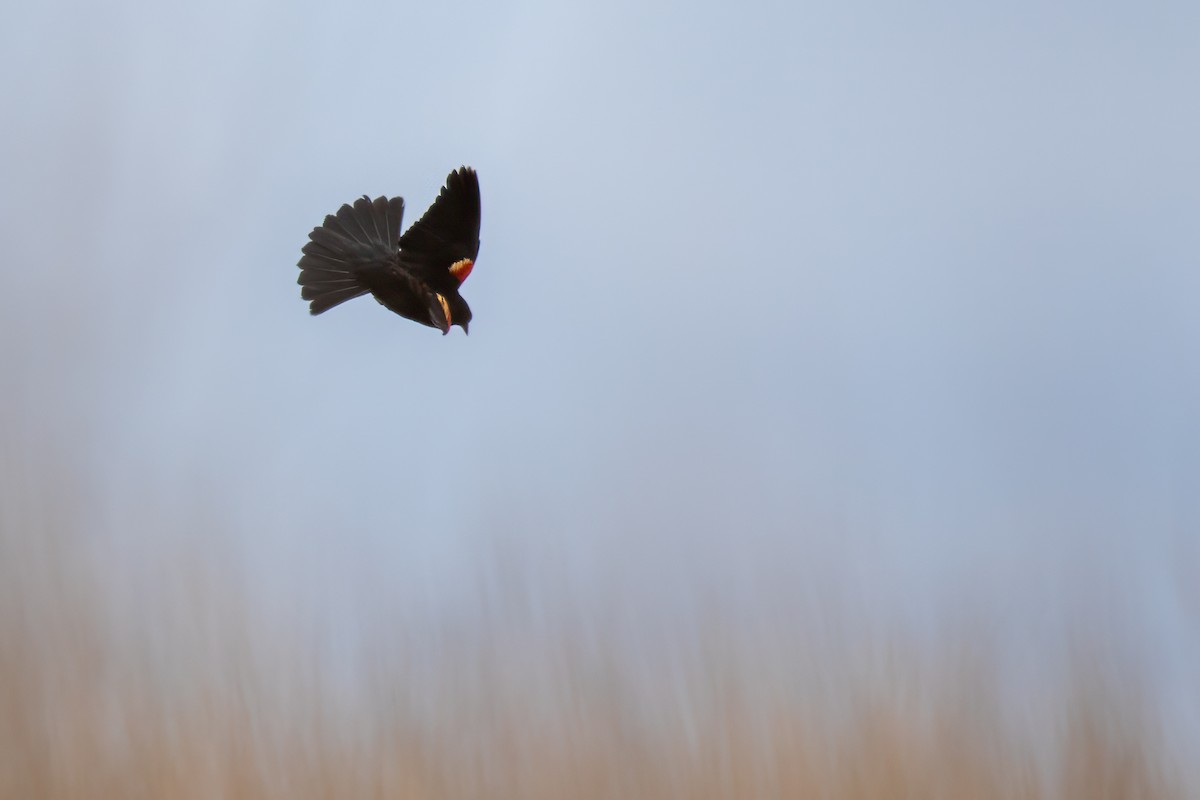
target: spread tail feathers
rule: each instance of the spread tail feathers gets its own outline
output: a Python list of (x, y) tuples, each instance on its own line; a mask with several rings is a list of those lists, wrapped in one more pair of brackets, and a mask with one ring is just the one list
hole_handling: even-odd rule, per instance
[(397, 251), (404, 205), (403, 199), (379, 197), (373, 201), (364, 196), (351, 205), (343, 205), (335, 215), (327, 215), (322, 225), (310, 232), (310, 240), (302, 249), (303, 255), (298, 264), (301, 270), (298, 282), (302, 287), (302, 298), (310, 301), (310, 313), (316, 315), (353, 298), (366, 294), (370, 290), (360, 281), (360, 270), (369, 265), (392, 258)]

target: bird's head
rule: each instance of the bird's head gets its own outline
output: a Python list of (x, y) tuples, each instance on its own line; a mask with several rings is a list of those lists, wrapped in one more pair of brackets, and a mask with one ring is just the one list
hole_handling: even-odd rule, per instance
[(469, 333), (468, 326), (472, 318), (472, 313), (467, 303), (457, 292), (443, 294), (435, 292), (432, 296), (433, 301), (430, 305), (430, 312), (433, 325), (443, 331), (443, 335), (448, 334), (452, 326), (457, 325), (463, 328), (465, 334)]

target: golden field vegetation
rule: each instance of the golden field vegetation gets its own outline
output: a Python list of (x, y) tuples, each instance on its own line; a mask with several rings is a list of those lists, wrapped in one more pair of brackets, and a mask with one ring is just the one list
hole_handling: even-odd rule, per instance
[(480, 609), (483, 624), (420, 637), (383, 625), (393, 643), (362, 648), (357, 657), (340, 664), (297, 627), (283, 631), (260, 613), (252, 594), (227, 576), (212, 553), (181, 552), (156, 590), (130, 589), (131, 575), (113, 566), (69, 506), (33, 503), (38, 487), (9, 485), (0, 534), (0, 797), (17, 799), (284, 798), (937, 798), (1085, 800), (1198, 797), (1200, 790), (1165, 746), (1147, 702), (1083, 661), (1044, 702), (1015, 702), (978, 648), (933, 657), (895, 647), (860, 649), (859, 663), (842, 648), (819, 673), (805, 667), (825, 657), (772, 644), (770, 629), (747, 636), (714, 620), (689, 642), (659, 643), (646, 657), (601, 621), (559, 630), (531, 626), (516, 607)]

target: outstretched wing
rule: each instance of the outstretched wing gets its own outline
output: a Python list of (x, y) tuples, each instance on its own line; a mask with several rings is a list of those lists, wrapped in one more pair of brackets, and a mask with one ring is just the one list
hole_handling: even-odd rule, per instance
[(399, 239), (402, 260), (437, 283), (441, 283), (448, 271), (460, 284), (466, 278), (478, 254), (481, 206), (478, 179), (474, 169), (464, 166), (450, 173), (438, 197), (422, 217), (409, 228)]

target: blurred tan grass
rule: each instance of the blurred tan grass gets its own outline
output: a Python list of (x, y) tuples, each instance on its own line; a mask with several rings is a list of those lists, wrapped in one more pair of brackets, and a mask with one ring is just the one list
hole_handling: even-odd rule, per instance
[(355, 693), (342, 692), (314, 643), (273, 629), (210, 555), (179, 552), (173, 591), (144, 599), (144, 614), (133, 617), (110, 598), (128, 576), (113, 568), (70, 506), (46, 503), (44, 495), (8, 492), (0, 537), (0, 798), (31, 798), (522, 798), (1065, 798), (1072, 800), (1197, 797), (1200, 786), (1186, 784), (1159, 743), (1152, 713), (1098, 668), (1080, 665), (1035, 730), (1006, 707), (1008, 696), (984, 658), (906, 656), (903, 648), (890, 648), (867, 669), (849, 663), (828, 665), (844, 678), (797, 692), (801, 669), (790, 669), (787, 652), (707, 624), (701, 641), (679, 646), (666, 667), (633, 669), (616, 636), (605, 638), (603, 619), (586, 632), (533, 636), (512, 611), (490, 609), (488, 630), (447, 640), (439, 651), (421, 653), (425, 669), (405, 655), (404, 637), (353, 668)]

